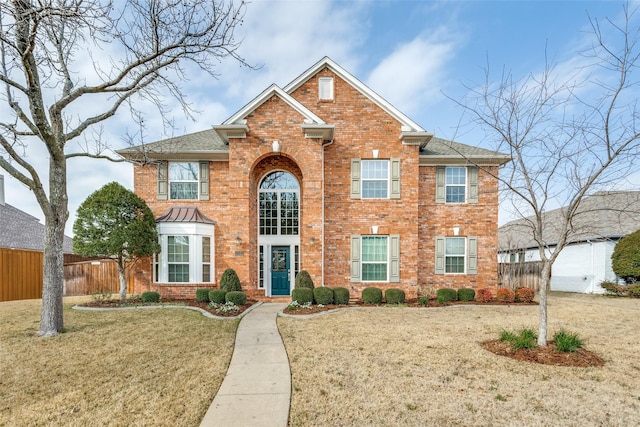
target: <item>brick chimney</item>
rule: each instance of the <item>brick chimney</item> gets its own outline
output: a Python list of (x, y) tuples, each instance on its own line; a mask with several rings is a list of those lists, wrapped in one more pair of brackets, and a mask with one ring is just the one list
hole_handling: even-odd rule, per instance
[(2, 175), (0, 175), (0, 206), (4, 206), (5, 205), (4, 180), (4, 176)]

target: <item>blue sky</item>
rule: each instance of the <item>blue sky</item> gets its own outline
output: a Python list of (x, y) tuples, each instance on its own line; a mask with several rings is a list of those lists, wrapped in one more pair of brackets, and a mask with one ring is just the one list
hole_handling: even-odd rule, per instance
[[(194, 120), (185, 117), (177, 104), (173, 110), (174, 130), (164, 132), (155, 111), (149, 110), (144, 142), (150, 142), (170, 135), (202, 130), (223, 121), (273, 83), (282, 87), (324, 56), (330, 57), (426, 129), (441, 137), (452, 138), (464, 143), (489, 147), (479, 132), (458, 130), (462, 112), (446, 95), (460, 100), (466, 91), (463, 85), (472, 86), (484, 82), (484, 70), (488, 65), (497, 80), (504, 66), (518, 78), (539, 71), (544, 67), (545, 54), (551, 63), (570, 64), (588, 39), (589, 22), (587, 14), (594, 18), (618, 18), (624, 3), (617, 1), (340, 1), (293, 0), (288, 1), (253, 0), (247, 7), (244, 23), (239, 34), (244, 40), (239, 52), (248, 62), (261, 66), (256, 70), (242, 68), (231, 60), (220, 63), (218, 80), (195, 71), (182, 85), (197, 113)], [(77, 207), (92, 192), (112, 180), (133, 189), (132, 166), (87, 159), (72, 159), (68, 166), (69, 179), (70, 215), (66, 233), (70, 235)], [(4, 171), (6, 202), (40, 218), (42, 214), (32, 194)], [(125, 109), (108, 122), (103, 135), (114, 149), (124, 148), (123, 135), (136, 130)], [(46, 156), (33, 150), (29, 159), (46, 170)]]

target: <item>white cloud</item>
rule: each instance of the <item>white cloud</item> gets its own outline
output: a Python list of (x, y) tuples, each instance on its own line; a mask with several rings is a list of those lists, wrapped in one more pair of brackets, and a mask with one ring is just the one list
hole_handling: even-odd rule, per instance
[(455, 54), (457, 44), (455, 40), (447, 35), (443, 30), (428, 36), (422, 34), (410, 41), (400, 45), (392, 52), (372, 71), (367, 80), (369, 86), (402, 111), (410, 116), (415, 115), (426, 105), (434, 103), (434, 98), (440, 98), (440, 90), (446, 85), (448, 64)]

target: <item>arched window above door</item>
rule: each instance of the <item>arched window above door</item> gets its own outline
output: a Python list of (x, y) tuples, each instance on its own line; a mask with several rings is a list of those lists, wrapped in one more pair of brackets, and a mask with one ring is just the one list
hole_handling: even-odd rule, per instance
[(299, 233), (299, 183), (292, 174), (282, 171), (276, 171), (270, 173), (264, 177), (260, 185), (258, 205), (259, 207), (259, 235), (286, 235), (297, 236)]
[(276, 171), (270, 173), (264, 177), (260, 185), (260, 190), (299, 190), (299, 185), (297, 181), (293, 175), (287, 172), (283, 171)]

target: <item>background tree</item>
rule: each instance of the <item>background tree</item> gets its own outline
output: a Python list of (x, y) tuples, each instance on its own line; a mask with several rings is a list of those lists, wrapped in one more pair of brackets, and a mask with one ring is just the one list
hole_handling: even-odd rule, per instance
[[(485, 74), (485, 83), (478, 88), (467, 87), (469, 95), (459, 103), (472, 118), (472, 122), (481, 126), (498, 151), (510, 153), (514, 160), (502, 169), (498, 178), (517, 215), (521, 218), (537, 248), (543, 265), (540, 286), (540, 303), (538, 345), (547, 345), (547, 300), (553, 264), (573, 236), (584, 231), (573, 227), (582, 201), (595, 191), (611, 188), (616, 181), (628, 175), (636, 162), (639, 148), (638, 80), (636, 76), (639, 56), (637, 14), (625, 7), (622, 25), (607, 18), (604, 30), (597, 19), (589, 18), (593, 36), (592, 44), (582, 54), (585, 64), (570, 67), (570, 76), (560, 74), (567, 71), (547, 66), (541, 73), (517, 80), (509, 73), (503, 73), (500, 81), (492, 84), (488, 68)], [(545, 216), (545, 212), (560, 206), (564, 207), (551, 223)], [(543, 237), (550, 229), (557, 238), (553, 247)]]
[[(185, 63), (189, 63), (215, 77), (215, 65), (228, 56), (245, 64), (236, 52), (239, 43), (234, 39), (234, 30), (241, 22), (244, 4), (237, 7), (222, 0), (167, 1), (163, 0), (124, 0), (115, 2), (103, 0), (7, 0), (0, 2), (0, 82), (4, 87), (0, 94), (0, 167), (32, 190), (45, 216), (44, 268), (40, 335), (56, 335), (63, 327), (63, 241), (65, 225), (68, 219), (67, 160), (77, 157), (109, 158), (102, 140), (100, 125), (113, 116), (123, 105), (129, 107), (132, 119), (142, 123), (144, 115), (135, 105), (152, 103), (168, 124), (166, 99), (175, 98), (187, 114), (191, 110), (182, 93), (180, 83), (185, 77)], [(49, 158), (48, 186), (42, 178), (46, 171), (39, 170), (26, 153), (45, 149)]]
[(616, 275), (624, 279), (629, 284), (637, 282), (640, 278), (640, 230), (630, 234), (619, 240), (615, 247), (611, 257), (612, 261), (612, 268)]
[(73, 244), (74, 252), (81, 255), (91, 257), (106, 257), (113, 258), (116, 262), (118, 267), (120, 283), (120, 300), (126, 299), (127, 283), (127, 273), (139, 258), (150, 256), (160, 251), (155, 219), (150, 209), (142, 199), (132, 192), (116, 182), (112, 182), (93, 193), (78, 207), (77, 218), (73, 226)]

